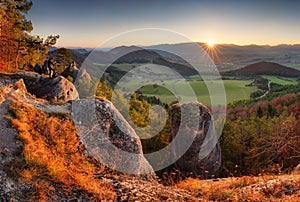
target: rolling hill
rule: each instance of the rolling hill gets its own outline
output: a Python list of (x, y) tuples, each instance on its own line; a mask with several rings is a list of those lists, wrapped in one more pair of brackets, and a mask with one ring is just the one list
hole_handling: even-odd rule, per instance
[(69, 66), (72, 61), (74, 61), (80, 66), (83, 62), (85, 60), (86, 56), (80, 52), (82, 50), (75, 50), (63, 48), (58, 48), (60, 49), (56, 49), (50, 52), (49, 51), (48, 57), (51, 57), (55, 59), (59, 64), (59, 66), (64, 67)]
[[(218, 68), (221, 70), (221, 74), (228, 76), (235, 76), (252, 77), (258, 75), (265, 75), (300, 78), (299, 71), (288, 67), (295, 65), (300, 64), (300, 54), (299, 56), (300, 45), (259, 46), (255, 45), (241, 46), (230, 44), (219, 44), (214, 47), (214, 53), (217, 54), (213, 59)], [(190, 76), (196, 73), (183, 59), (172, 53), (175, 52), (180, 53), (189, 61), (198, 60), (195, 54), (199, 48), (193, 43), (183, 43), (181, 44), (164, 44), (153, 46), (144, 47), (132, 46), (120, 46), (106, 51), (95, 49), (91, 54), (87, 51), (78, 50), (60, 49), (55, 49), (48, 54), (54, 58), (61, 57), (65, 57), (58, 59), (63, 62), (62, 67), (67, 65), (70, 61), (70, 59), (76, 61), (79, 67), (88, 55), (90, 64), (108, 64), (112, 62), (116, 64), (151, 63), (164, 65), (176, 70), (176, 71), (185, 76)], [(122, 65), (117, 65), (115, 71), (118, 67), (123, 73)], [(199, 44), (205, 50), (205, 44), (199, 43)]]
[[(232, 70), (244, 67), (251, 64), (259, 62), (268, 61), (286, 65), (295, 64), (300, 64), (300, 45), (279, 45), (275, 46), (263, 45), (245, 45), (223, 44), (216, 44), (213, 49), (213, 51), (208, 51), (209, 55), (210, 55), (214, 62), (220, 70)], [(196, 46), (193, 46), (193, 43), (183, 43), (179, 44), (164, 44), (145, 47), (148, 49), (165, 50), (169, 52), (180, 52), (186, 56), (186, 58), (193, 60), (193, 56), (195, 51)], [(205, 43), (198, 43), (204, 50), (207, 50)], [(177, 57), (172, 57), (173, 61)], [(168, 57), (168, 55), (165, 56)]]
[(156, 64), (169, 67), (177, 72), (183, 76), (187, 77), (200, 74), (195, 70), (195, 69), (188, 64), (182, 64), (174, 62), (169, 61), (163, 58), (158, 58), (153, 61), (154, 64)]
[(124, 54), (140, 50), (143, 50), (143, 48), (136, 46), (118, 46), (120, 47), (116, 47), (108, 51), (107, 52), (111, 54), (114, 54), (120, 56), (124, 55)]
[[(276, 46), (260, 45), (247, 45), (243, 46), (231, 44), (216, 44), (213, 49), (213, 51), (207, 51), (217, 66), (221, 70), (235, 70), (256, 63), (266, 61), (282, 64), (290, 67), (296, 64), (300, 64), (300, 45), (280, 45)], [(184, 63), (183, 59), (171, 53), (181, 53), (185, 59), (195, 60), (195, 52), (199, 51), (199, 47), (195, 46), (195, 43), (180, 43), (178, 44), (163, 44), (143, 47), (133, 46), (122, 46), (116, 47), (110, 50), (94, 49), (92, 53), (91, 62), (106, 64), (112, 61), (113, 58), (119, 58), (131, 52), (142, 50), (152, 51), (158, 54), (163, 58), (173, 62)], [(89, 56), (90, 50), (81, 51), (83, 49), (72, 49), (85, 57)], [(207, 49), (205, 43), (197, 43), (205, 50)], [(57, 48), (53, 48), (50, 52), (57, 50)]]
[(252, 64), (240, 69), (235, 70), (222, 73), (224, 74), (222, 75), (228, 76), (247, 77), (254, 77), (262, 75), (270, 75), (275, 76), (288, 77), (295, 78), (300, 77), (300, 71), (299, 71), (295, 69), (284, 66), (276, 63), (270, 62), (261, 62), (253, 64)]
[(122, 56), (115, 61), (114, 64), (118, 64), (125, 63), (129, 64), (136, 63), (147, 63), (151, 62), (156, 59), (161, 58), (162, 58), (162, 56), (152, 51), (144, 50), (134, 50), (136, 51), (129, 52), (129, 53)]
[(154, 51), (145, 49), (135, 46), (120, 46), (122, 47), (117, 47), (109, 51), (105, 51), (95, 50), (90, 55), (90, 52), (86, 53), (80, 50), (74, 50), (63, 48), (56, 49), (50, 52), (47, 56), (54, 58), (58, 63), (57, 68), (59, 69), (58, 73), (62, 71), (73, 61), (75, 61), (79, 68), (88, 56), (88, 66), (91, 66), (90, 70), (94, 68), (95, 64), (101, 65), (110, 64), (113, 60), (113, 64), (108, 67), (106, 71), (107, 75), (113, 83), (117, 82), (123, 75), (127, 73), (130, 69), (124, 67), (128, 64), (132, 64), (132, 68), (134, 68), (135, 64), (143, 64), (150, 63), (159, 65), (166, 66), (176, 71), (184, 77), (188, 77), (197, 74), (197, 71), (192, 68), (192, 67), (182, 60), (181, 59), (181, 63), (175, 62), (169, 58), (165, 57)]
[[(174, 62), (165, 58), (157, 53), (153, 51), (143, 49), (141, 50), (137, 50), (129, 53), (119, 58), (111, 65), (106, 69), (106, 73), (109, 73), (106, 76), (107, 79), (114, 84), (133, 68), (135, 68), (136, 64), (154, 64), (163, 66), (168, 67), (183, 76), (187, 78), (193, 75), (197, 74), (197, 71), (187, 64), (182, 64)], [(155, 72), (151, 72), (151, 71), (146, 74), (151, 74), (155, 75)], [(128, 67), (127, 64), (132, 64), (131, 67)], [(123, 68), (126, 67), (127, 65), (127, 68)]]

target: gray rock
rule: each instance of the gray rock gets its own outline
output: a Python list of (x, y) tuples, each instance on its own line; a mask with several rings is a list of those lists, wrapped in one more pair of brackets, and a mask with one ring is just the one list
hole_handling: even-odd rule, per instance
[(77, 66), (75, 62), (72, 62), (70, 66), (69, 66), (63, 71), (61, 75), (65, 77), (66, 78), (71, 77), (73, 80), (74, 81), (77, 79), (83, 79), (90, 82), (92, 79), (90, 75), (86, 70), (87, 69), (80, 70)]
[(79, 69), (76, 65), (75, 63), (73, 66), (73, 63), (65, 69), (62, 73), (61, 75), (65, 77), (66, 78), (69, 76), (73, 78), (74, 82), (77, 77), (77, 74), (78, 76), (80, 70)]
[(58, 102), (66, 102), (72, 100), (78, 100), (79, 98), (78, 92), (72, 82), (68, 81), (68, 80), (61, 76), (60, 76), (53, 78), (41, 77), (36, 81), (30, 84), (26, 85), (29, 92), (35, 95), (39, 98), (42, 98), (47, 100), (53, 103)]
[(33, 72), (18, 72), (20, 73), (8, 74), (1, 73), (0, 76), (3, 79), (16, 81), (22, 79), (24, 82), (28, 91), (29, 92), (39, 98), (47, 100), (53, 103), (60, 102), (67, 102), (71, 100), (78, 100), (79, 96), (78, 92), (72, 82), (68, 81), (65, 77), (59, 76), (54, 78), (50, 78), (38, 74)]
[[(190, 104), (185, 104), (181, 106), (177, 104), (172, 105), (169, 109), (169, 116), (171, 128), (171, 140), (174, 140), (178, 134), (184, 135), (187, 140), (178, 142), (175, 146), (174, 153), (175, 154), (184, 149), (183, 147), (187, 147), (187, 150), (182, 157), (177, 160), (175, 164), (180, 171), (187, 176), (198, 176), (209, 177), (217, 175), (220, 166), (221, 160), (221, 153), (219, 144), (214, 130), (212, 118), (208, 108), (200, 103), (192, 103)], [(188, 148), (188, 138), (193, 138), (193, 140)]]
[(143, 154), (141, 141), (139, 137), (111, 102), (101, 99), (84, 99), (86, 100), (72, 101), (72, 117), (76, 124), (76, 128), (82, 143), (89, 154), (95, 158), (98, 161), (115, 170), (131, 174), (153, 174), (153, 170), (151, 166), (145, 158)]

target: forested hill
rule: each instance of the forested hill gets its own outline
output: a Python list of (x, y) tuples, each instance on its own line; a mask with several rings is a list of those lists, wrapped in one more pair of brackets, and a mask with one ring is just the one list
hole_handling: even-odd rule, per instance
[(295, 69), (284, 66), (276, 63), (270, 62), (260, 62), (258, 63), (252, 64), (240, 69), (232, 71), (224, 72), (225, 77), (226, 76), (238, 76), (249, 77), (253, 77), (261, 75), (269, 75), (287, 77), (296, 77), (294, 78), (300, 77), (300, 71), (299, 71)]

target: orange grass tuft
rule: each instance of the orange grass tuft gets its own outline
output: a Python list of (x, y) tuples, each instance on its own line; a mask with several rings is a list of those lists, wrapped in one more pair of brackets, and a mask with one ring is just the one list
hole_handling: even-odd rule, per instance
[(300, 193), (300, 175), (287, 175), (275, 176), (267, 175), (265, 176), (256, 177), (250, 176), (246, 176), (239, 178), (227, 178), (215, 180), (202, 180), (189, 178), (174, 185), (176, 188), (180, 188), (189, 191), (193, 196), (201, 197), (205, 200), (212, 201), (295, 201), (299, 201)]
[(45, 195), (44, 191), (49, 189), (44, 189), (46, 182), (42, 183), (38, 180), (44, 179), (58, 183), (63, 183), (66, 188), (73, 188), (85, 190), (92, 194), (100, 200), (106, 200), (113, 199), (114, 193), (111, 188), (111, 186), (94, 178), (94, 174), (99, 172), (99, 168), (92, 163), (84, 155), (83, 149), (78, 138), (73, 122), (67, 117), (50, 115), (31, 107), (22, 105), (16, 102), (9, 107), (16, 117), (11, 120), (12, 125), (19, 131), (19, 139), (23, 140), (24, 146), (23, 153), (25, 160), (28, 165), (26, 169), (22, 169), (18, 171), (20, 177), (24, 180), (31, 180), (35, 183), (41, 199), (45, 199)]

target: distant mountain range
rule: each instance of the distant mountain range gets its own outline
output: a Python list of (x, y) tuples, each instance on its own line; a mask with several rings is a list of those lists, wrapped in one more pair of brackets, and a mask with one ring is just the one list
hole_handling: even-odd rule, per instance
[[(252, 45), (242, 46), (231, 44), (218, 44), (212, 49), (208, 48), (205, 43), (198, 43), (203, 50), (207, 50), (208, 53), (214, 61), (217, 66), (221, 69), (234, 69), (241, 68), (254, 63), (265, 61), (273, 62), (285, 65), (292, 64), (300, 64), (300, 45), (280, 45), (276, 46), (258, 45)], [(111, 61), (112, 58), (116, 57), (120, 57), (130, 52), (139, 50), (144, 49), (153, 51), (157, 53), (166, 59), (178, 61), (182, 60), (178, 56), (169, 53), (176, 52), (180, 52), (187, 58), (193, 59), (195, 50), (199, 48), (194, 45), (196, 43), (181, 43), (179, 44), (166, 44), (142, 47), (132, 46), (123, 46), (117, 47), (107, 51), (96, 49), (92, 52), (98, 57), (100, 61), (107, 62)], [(77, 49), (71, 49), (78, 52), (81, 54), (86, 55), (90, 53), (91, 49), (86, 49), (81, 48)], [(58, 49), (55, 47), (51, 49), (52, 51)]]
[(122, 56), (115, 61), (116, 64), (129, 63), (129, 64), (136, 63), (147, 63), (152, 62), (157, 59), (162, 58), (163, 58), (162, 56), (155, 52), (143, 49), (139, 49), (141, 50), (136, 50)]
[[(254, 63), (266, 61), (277, 63), (285, 65), (296, 64), (300, 64), (300, 45), (280, 45), (276, 46), (258, 45), (252, 45), (242, 46), (231, 44), (217, 44), (212, 48), (208, 47), (205, 43), (198, 43), (211, 57), (214, 62), (220, 70), (232, 69), (236, 69), (241, 68)], [(184, 43), (180, 44), (171, 44), (151, 46), (146, 48), (153, 49), (161, 49), (168, 50), (171, 52), (176, 51), (180, 52), (180, 51), (184, 52), (185, 58), (190, 58), (192, 60), (197, 47), (193, 46), (192, 43)]]
[(121, 79), (122, 73), (129, 71), (128, 69), (126, 70), (122, 69), (122, 67), (116, 67), (116, 64), (132, 64), (132, 69), (136, 63), (140, 64), (149, 63), (166, 66), (176, 71), (184, 77), (188, 77), (197, 74), (197, 71), (188, 64), (182, 60), (179, 63), (163, 56), (154, 51), (144, 49), (139, 47), (133, 46), (128, 47), (124, 46), (121, 46), (105, 52), (96, 50), (89, 56), (90, 52), (84, 53), (84, 50), (69, 50), (64, 48), (56, 49), (48, 54), (55, 59), (57, 59), (62, 66), (68, 66), (71, 61), (75, 61), (78, 65), (80, 67), (88, 55), (90, 65), (102, 65), (104, 64), (111, 65), (106, 71), (109, 73), (113, 73), (118, 74)]
[[(119, 64), (150, 63), (158, 64), (168, 66), (183, 75), (187, 77), (196, 73), (186, 61), (199, 60), (199, 50), (203, 48), (203, 55), (209, 54), (217, 66), (222, 71), (230, 71), (225, 74), (255, 74), (252, 72), (257, 72), (257, 74), (264, 74), (271, 69), (273, 69), (269, 75), (285, 76), (298, 75), (298, 71), (285, 67), (294, 64), (300, 64), (300, 45), (259, 46), (255, 45), (241, 46), (230, 44), (224, 44), (216, 45), (212, 48), (210, 48), (204, 43), (198, 43), (198, 46), (193, 43), (183, 43), (179, 44), (164, 44), (144, 47), (132, 46), (120, 46), (106, 51), (95, 49), (91, 52), (91, 49), (62, 49), (52, 48), (49, 54), (52, 57), (61, 59), (64, 53), (68, 59), (63, 63), (64, 67), (71, 59), (77, 62), (79, 68), (88, 55), (90, 64), (109, 64), (113, 61), (114, 64)], [(180, 53), (180, 57), (172, 53)], [(233, 70), (241, 69), (239, 71), (233, 72)], [(118, 71), (116, 66), (113, 71)], [(122, 73), (125, 70), (119, 69)], [(266, 61), (269, 63), (264, 63)]]

